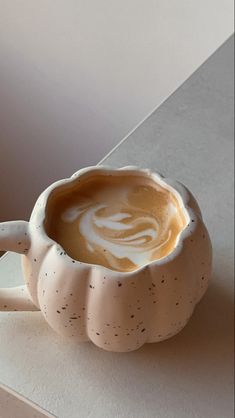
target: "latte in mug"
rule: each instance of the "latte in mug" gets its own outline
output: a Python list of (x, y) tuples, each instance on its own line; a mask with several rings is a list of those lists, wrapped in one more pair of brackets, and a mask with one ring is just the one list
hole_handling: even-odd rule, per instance
[(187, 222), (176, 196), (169, 190), (156, 183), (150, 178), (142, 176), (111, 176), (99, 175), (93, 178), (89, 178), (77, 185), (73, 192), (55, 196), (51, 203), (50, 214), (45, 225), (48, 235), (62, 246), (68, 255), (74, 259), (91, 264), (102, 265), (110, 269), (123, 272), (133, 271), (155, 260), (161, 259), (171, 253), (176, 246), (179, 235), (185, 227)]

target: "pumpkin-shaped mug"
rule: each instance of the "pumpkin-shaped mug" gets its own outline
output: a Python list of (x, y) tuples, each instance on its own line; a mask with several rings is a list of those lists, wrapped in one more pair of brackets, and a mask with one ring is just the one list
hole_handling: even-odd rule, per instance
[(0, 224), (0, 250), (13, 251), (22, 254), (22, 266), (25, 285), (14, 288), (0, 289), (0, 311), (27, 311), (40, 310), (46, 321), (56, 332), (79, 342), (91, 340), (95, 345), (110, 351), (131, 351), (139, 348), (145, 343), (162, 341), (176, 334), (186, 325), (195, 307), (206, 291), (211, 274), (212, 256), (211, 242), (196, 200), (186, 187), (151, 170), (134, 167), (115, 169), (103, 166), (95, 166), (79, 170), (70, 178), (61, 180), (48, 187), (37, 200), (29, 221), (4, 222)]

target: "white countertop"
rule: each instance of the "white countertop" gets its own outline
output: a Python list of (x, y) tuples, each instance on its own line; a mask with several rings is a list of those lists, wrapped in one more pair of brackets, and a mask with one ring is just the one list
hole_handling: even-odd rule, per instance
[[(108, 164), (118, 166), (133, 164), (158, 170), (185, 183), (195, 194), (201, 206), (212, 240), (214, 252), (214, 265), (212, 282), (206, 295), (196, 309), (189, 323), (180, 334), (169, 340), (156, 344), (148, 344), (133, 353), (111, 353), (103, 351), (89, 343), (79, 345), (58, 336), (51, 331), (39, 313), (0, 313), (0, 381), (60, 418), (106, 418), (115, 417), (152, 418), (233, 418), (233, 412), (233, 189), (232, 184), (233, 162), (233, 98), (232, 39), (230, 39), (171, 97), (104, 161)], [(22, 282), (19, 257), (8, 253), (0, 262), (0, 285), (5, 287), (14, 285)]]

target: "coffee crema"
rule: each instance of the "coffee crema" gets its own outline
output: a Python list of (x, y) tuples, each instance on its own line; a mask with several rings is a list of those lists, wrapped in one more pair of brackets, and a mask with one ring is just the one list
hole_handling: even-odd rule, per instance
[(133, 271), (144, 265), (148, 264), (152, 261), (160, 259), (170, 254), (176, 245), (178, 236), (186, 225), (186, 219), (175, 195), (148, 177), (131, 175), (113, 176), (98, 175), (94, 178), (89, 178), (77, 184), (73, 191), (65, 191), (56, 195), (51, 199), (45, 223), (46, 231), (51, 238), (61, 245), (68, 255), (74, 259), (87, 263), (102, 265), (110, 269), (123, 272)]

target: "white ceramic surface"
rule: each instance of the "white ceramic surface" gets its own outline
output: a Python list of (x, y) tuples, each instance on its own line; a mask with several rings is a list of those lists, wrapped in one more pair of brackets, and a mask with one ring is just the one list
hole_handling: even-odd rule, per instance
[[(79, 342), (90, 340), (98, 346), (109, 351), (132, 351), (140, 347), (145, 343), (161, 341), (175, 335), (185, 326), (193, 312), (195, 306), (206, 291), (211, 274), (212, 258), (210, 239), (197, 203), (191, 193), (181, 184), (149, 170), (135, 167), (126, 167), (117, 170), (101, 166), (81, 169), (69, 179), (60, 180), (46, 189), (37, 200), (29, 222), (17, 221), (0, 224), (0, 249), (11, 250), (22, 254), (22, 264), (26, 286), (15, 289), (0, 289), (0, 311), (40, 309), (49, 325), (61, 335), (75, 339)], [(99, 265), (88, 264), (71, 258), (58, 243), (49, 238), (44, 225), (47, 215), (47, 206), (51, 197), (75, 190), (77, 185), (101, 175), (123, 178), (140, 176), (148, 178), (174, 195), (185, 217), (187, 225), (181, 232), (172, 252), (160, 259), (148, 263), (131, 272), (121, 272)]]

